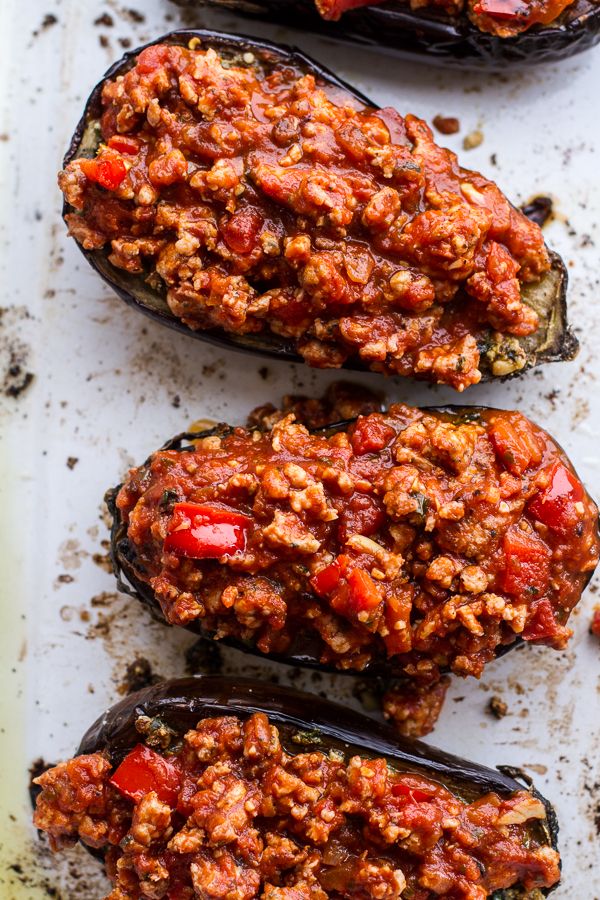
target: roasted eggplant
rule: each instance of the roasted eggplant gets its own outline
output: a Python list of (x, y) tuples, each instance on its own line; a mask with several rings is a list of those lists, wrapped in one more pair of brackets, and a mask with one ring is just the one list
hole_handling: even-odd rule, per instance
[[(479, 380), (514, 376), (539, 363), (573, 358), (578, 348), (566, 320), (566, 269), (559, 256), (546, 250), (539, 228), (514, 209), (490, 181), (458, 167), (454, 155), (436, 146), (425, 122), (388, 110), (371, 110), (365, 97), (299, 51), (258, 40), (204, 31), (181, 31), (131, 53), (111, 67), (90, 96), (66, 156), (59, 181), (66, 198), (63, 216), (87, 259), (124, 301), (166, 325), (221, 346), (317, 366), (365, 369), (447, 383), (460, 390)], [(266, 111), (280, 119), (266, 130), (257, 107), (246, 106), (240, 121), (232, 113), (239, 91), (280, 84), (279, 103)], [(297, 141), (300, 118), (289, 111), (311, 108), (320, 103), (332, 123), (326, 144), (310, 137)], [(449, 204), (447, 213), (425, 200), (425, 186)], [(218, 141), (240, 141), (249, 128), (254, 136), (243, 139), (251, 149), (222, 148)], [(301, 128), (316, 135), (320, 126), (311, 121)], [(335, 116), (357, 120), (333, 128)]]
[(84, 736), (76, 757), (36, 778), (40, 790), (34, 822), (48, 832), (55, 850), (79, 839), (97, 855), (105, 856), (110, 878), (130, 898), (214, 896), (218, 880), (237, 887), (240, 898), (344, 897), (378, 898), (464, 896), (510, 900), (545, 897), (558, 882), (557, 821), (551, 805), (513, 770), (490, 770), (415, 742), (399, 740), (388, 727), (321, 698), (258, 682), (205, 677), (164, 682), (131, 695), (103, 714)]
[[(557, 443), (522, 415), (486, 408), (460, 407), (419, 410), (398, 404), (388, 410), (310, 432), (287, 415), (271, 413), (248, 429), (224, 427), (176, 436), (106, 496), (113, 519), (111, 553), (120, 588), (135, 595), (161, 618), (243, 650), (298, 665), (377, 676), (410, 678), (414, 683), (434, 683), (442, 670), (479, 676), (487, 662), (525, 640), (564, 646), (570, 634), (566, 622), (596, 566), (599, 552), (598, 512)], [(310, 408), (313, 421), (323, 421), (314, 400)], [(302, 420), (302, 403), (291, 410)]]
[(552, 24), (534, 26), (525, 32), (509, 37), (484, 32), (464, 14), (450, 14), (439, 7), (411, 9), (410, 4), (401, 0), (390, 0), (381, 5), (365, 6), (345, 12), (339, 21), (327, 21), (318, 13), (314, 0), (174, 0), (178, 5), (188, 9), (210, 7), (237, 12), (248, 17), (322, 35), (339, 42), (371, 48), (379, 52), (430, 64), (487, 70), (501, 69), (508, 65), (522, 67), (561, 61), (592, 47), (600, 41), (600, 7), (595, 0), (574, 0)]

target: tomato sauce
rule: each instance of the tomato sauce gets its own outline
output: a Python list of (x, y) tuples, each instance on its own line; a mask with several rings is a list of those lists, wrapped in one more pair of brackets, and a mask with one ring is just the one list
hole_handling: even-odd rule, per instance
[[(117, 497), (118, 515), (129, 545), (128, 556), (137, 579), (151, 590), (170, 624), (198, 626), (217, 638), (236, 638), (266, 653), (289, 654), (317, 646), (317, 661), (336, 668), (359, 671), (387, 660), (395, 672), (422, 684), (435, 682), (443, 670), (479, 676), (486, 663), (517, 638), (563, 648), (571, 635), (567, 621), (597, 563), (599, 550), (598, 511), (562, 451), (548, 434), (519, 413), (480, 408), (460, 412), (421, 410), (398, 404), (383, 413), (372, 411), (333, 433), (308, 431), (291, 413), (269, 414), (267, 428), (239, 428), (195, 440), (189, 448), (159, 450), (144, 465), (131, 470)], [(321, 421), (314, 400), (305, 406), (313, 420)]]
[[(159, 751), (139, 743), (115, 768), (103, 753), (81, 755), (42, 774), (35, 782), (41, 787), (34, 818), (35, 827), (46, 831), (55, 851), (79, 840), (105, 853), (107, 871), (115, 887), (109, 898), (188, 900), (198, 897), (220, 900), (325, 900), (329, 897), (382, 900), (426, 900), (440, 896), (462, 900), (483, 900), (498, 890), (517, 885), (528, 891), (550, 887), (560, 879), (559, 854), (547, 844), (544, 804), (526, 789), (506, 796), (488, 792), (468, 802), (439, 782), (420, 774), (398, 771), (381, 758), (366, 758), (315, 749), (303, 752), (285, 750), (279, 732), (264, 713), (255, 713), (243, 722), (234, 716), (204, 719), (184, 735), (171, 734), (171, 745)], [(147, 734), (150, 722), (145, 720), (140, 730)]]
[(70, 210), (67, 216), (70, 232), (88, 250), (105, 249), (113, 266), (146, 279), (165, 296), (172, 312), (192, 329), (217, 329), (238, 335), (270, 332), (292, 344), (307, 363), (319, 367), (340, 367), (349, 359), (375, 371), (445, 382), (460, 391), (481, 379), (481, 353), (504, 338), (516, 351), (491, 364), (494, 374), (507, 375), (526, 364), (516, 340), (539, 329), (538, 314), (522, 300), (523, 285), (540, 282), (551, 266), (540, 228), (513, 207), (493, 182), (460, 166), (454, 153), (435, 144), (430, 128), (417, 117), (362, 105), (354, 97), (292, 67), (279, 64), (262, 69), (252, 53), (226, 62), (214, 51), (159, 44), (142, 50), (131, 71), (105, 83), (102, 93), (101, 144), (94, 159), (73, 159), (58, 178)]

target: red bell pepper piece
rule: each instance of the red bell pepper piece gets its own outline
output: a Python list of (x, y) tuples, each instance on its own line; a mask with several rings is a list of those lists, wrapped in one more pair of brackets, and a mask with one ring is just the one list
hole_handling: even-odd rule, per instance
[(232, 510), (209, 504), (201, 504), (189, 502), (182, 502), (174, 504), (173, 513), (168, 525), (168, 535), (164, 543), (164, 550), (183, 556), (196, 559), (216, 559), (234, 554), (245, 549), (247, 532), (252, 524), (251, 518)]
[(324, 19), (331, 20), (338, 20), (343, 13), (351, 9), (366, 6), (377, 5), (384, 0), (315, 0), (316, 6), (319, 13)]
[(349, 617), (356, 617), (361, 613), (372, 613), (380, 605), (382, 598), (380, 589), (368, 572), (359, 568), (352, 568), (352, 559), (345, 555), (340, 555), (334, 562), (311, 578), (311, 585), (316, 594), (321, 597), (331, 597), (331, 605), (338, 612)]
[(132, 155), (137, 155), (139, 152), (141, 144), (140, 140), (134, 137), (126, 135), (114, 134), (108, 141), (108, 146), (113, 149), (121, 153)]
[(351, 611), (355, 614), (363, 612), (371, 613), (378, 607), (381, 602), (382, 598), (380, 590), (370, 574), (364, 570), (356, 568), (350, 571), (347, 577), (347, 581), (349, 590), (349, 601), (346, 605), (350, 607)]
[(532, 599), (536, 596), (541, 595), (547, 587), (550, 575), (550, 566), (551, 552), (547, 545), (539, 538), (516, 527), (511, 527), (506, 533), (503, 540), (503, 547), (506, 558), (504, 571), (501, 582), (503, 590), (512, 595)]
[(103, 150), (95, 159), (81, 159), (79, 163), (81, 170), (89, 180), (98, 184), (107, 190), (112, 191), (116, 190), (121, 184), (127, 173), (127, 169), (121, 157), (112, 149)]
[(340, 555), (328, 566), (321, 570), (311, 578), (310, 582), (316, 594), (320, 597), (326, 597), (333, 593), (333, 592), (339, 584), (342, 576), (346, 573), (350, 558), (344, 555)]
[(560, 462), (556, 462), (553, 467), (548, 485), (544, 490), (536, 495), (529, 504), (528, 510), (536, 519), (551, 528), (561, 531), (566, 531), (575, 527), (581, 518), (580, 514), (577, 510), (575, 504), (582, 501), (584, 497), (583, 487), (574, 475)]
[(163, 757), (145, 745), (139, 744), (128, 754), (116, 770), (110, 780), (110, 784), (114, 787), (123, 795), (136, 802), (150, 792), (155, 792), (160, 800), (172, 807), (176, 806), (180, 785), (180, 772), (173, 762)]
[(407, 798), (414, 802), (424, 802), (432, 799), (432, 796), (418, 788), (402, 782), (397, 782), (392, 785), (391, 791), (393, 796)]
[(479, 15), (488, 15), (494, 18), (504, 20), (527, 19), (528, 15), (528, 11), (525, 3), (521, 0), (481, 0), (474, 7), (474, 12)]
[(360, 416), (356, 423), (351, 439), (353, 450), (356, 455), (362, 455), (381, 451), (387, 446), (395, 434), (394, 429), (388, 425), (380, 418), (374, 415), (366, 417)]

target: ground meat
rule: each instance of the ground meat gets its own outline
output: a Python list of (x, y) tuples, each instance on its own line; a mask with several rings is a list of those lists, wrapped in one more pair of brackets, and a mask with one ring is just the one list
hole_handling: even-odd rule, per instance
[[(133, 69), (103, 85), (101, 129), (104, 141), (95, 159), (74, 159), (59, 176), (59, 183), (71, 210), (67, 216), (71, 234), (88, 250), (106, 249), (113, 265), (132, 274), (152, 274), (152, 284), (161, 284), (172, 312), (192, 329), (216, 328), (239, 334), (270, 331), (294, 343), (306, 362), (317, 367), (339, 367), (349, 358), (377, 371), (447, 383), (460, 390), (481, 380), (480, 347), (509, 335), (511, 340), (537, 330), (537, 314), (520, 299), (523, 284), (540, 280), (551, 266), (540, 229), (512, 206), (492, 182), (459, 166), (454, 153), (437, 146), (427, 125), (416, 117), (367, 107), (291, 67), (276, 66), (267, 74), (252, 64), (224, 64), (215, 51), (158, 45), (142, 50)], [(511, 372), (524, 364), (517, 354)]]
[[(410, 6), (414, 11), (424, 7), (443, 12), (453, 17), (458, 16), (465, 12), (472, 23), (482, 31), (504, 38), (516, 36), (537, 24), (548, 25), (555, 21), (575, 0), (465, 0), (409, 0)], [(357, 7), (375, 5), (383, 0), (315, 0), (317, 8), (325, 19), (338, 19), (345, 11)]]
[[(443, 670), (476, 677), (500, 649), (519, 638), (563, 648), (571, 633), (566, 622), (598, 560), (597, 510), (561, 450), (547, 434), (519, 413), (480, 409), (460, 413), (424, 411), (397, 404), (386, 413), (370, 413), (339, 430), (311, 433), (291, 416), (270, 415), (270, 431), (240, 428), (198, 439), (191, 448), (157, 451), (143, 466), (131, 470), (117, 497), (118, 517), (128, 546), (125, 556), (135, 576), (155, 598), (170, 624), (199, 626), (211, 636), (250, 643), (264, 653), (291, 654), (311, 651), (322, 665), (358, 670), (386, 660), (390, 670), (422, 686), (434, 684)], [(412, 719), (430, 728), (444, 692), (439, 684), (417, 714), (411, 711), (419, 696), (388, 696), (387, 711), (397, 721)], [(304, 406), (320, 421), (330, 407), (314, 402)]]
[(553, 886), (560, 877), (558, 853), (546, 844), (544, 805), (526, 790), (503, 797), (491, 792), (468, 803), (442, 784), (427, 777), (390, 768), (385, 760), (318, 751), (289, 753), (282, 748), (280, 734), (264, 713), (254, 713), (244, 722), (234, 717), (205, 719), (162, 754), (138, 744), (115, 769), (102, 753), (78, 757), (47, 772), (36, 780), (42, 788), (34, 818), (35, 826), (48, 832), (54, 848), (62, 846), (64, 834), (106, 851), (107, 871), (115, 886), (107, 900), (137, 900), (143, 898), (238, 900), (325, 900), (329, 897), (382, 900), (396, 900), (403, 895), (422, 900), (441, 895), (462, 900), (482, 900), (497, 890), (518, 884), (528, 890)]

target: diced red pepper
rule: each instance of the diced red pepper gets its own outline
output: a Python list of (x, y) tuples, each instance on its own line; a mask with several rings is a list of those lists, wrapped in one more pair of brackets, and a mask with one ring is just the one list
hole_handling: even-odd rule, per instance
[(108, 146), (113, 149), (121, 153), (132, 155), (137, 155), (139, 152), (141, 144), (140, 140), (134, 137), (126, 135), (114, 134), (108, 141)]
[(379, 452), (385, 448), (394, 436), (395, 432), (393, 428), (385, 423), (382, 417), (375, 414), (367, 416), (360, 416), (357, 421), (351, 439), (353, 450), (356, 455), (363, 455), (369, 453)]
[(536, 519), (551, 528), (561, 531), (567, 531), (575, 527), (582, 517), (575, 504), (582, 501), (584, 497), (583, 487), (572, 472), (567, 469), (561, 462), (556, 462), (553, 466), (549, 482), (546, 488), (535, 496), (529, 504), (528, 510)]
[(506, 533), (503, 540), (503, 547), (506, 558), (505, 569), (502, 578), (502, 589), (512, 595), (527, 599), (533, 599), (543, 593), (548, 585), (550, 574), (550, 566), (551, 552), (547, 545), (538, 537), (528, 533), (513, 525)]
[(326, 597), (333, 593), (333, 592), (340, 582), (342, 575), (346, 573), (350, 558), (344, 555), (340, 555), (328, 566), (320, 571), (311, 578), (310, 582), (316, 594), (320, 597)]
[(488, 15), (501, 20), (527, 19), (528, 13), (527, 8), (523, 0), (480, 0), (480, 2), (474, 6), (474, 12), (479, 15)]
[(341, 554), (333, 563), (312, 577), (311, 585), (319, 597), (331, 597), (331, 605), (338, 613), (355, 618), (362, 613), (371, 614), (380, 604), (382, 600), (381, 590), (368, 572), (359, 568), (352, 568), (352, 558)]
[(349, 10), (366, 6), (377, 5), (384, 0), (315, 0), (317, 9), (319, 13), (324, 19), (331, 20), (338, 20), (343, 13)]
[(176, 806), (180, 785), (180, 770), (170, 761), (146, 746), (139, 744), (129, 753), (118, 767), (110, 780), (110, 784), (122, 794), (137, 803), (142, 797), (151, 792), (155, 792), (160, 800), (172, 807)]
[(234, 554), (245, 549), (248, 529), (252, 526), (252, 518), (231, 510), (209, 504), (201, 504), (189, 502), (182, 502), (174, 504), (173, 513), (168, 525), (168, 535), (164, 543), (164, 550), (183, 556), (196, 559), (216, 559)]
[(127, 173), (127, 169), (121, 157), (114, 150), (108, 149), (103, 151), (95, 159), (80, 159), (79, 163), (81, 170), (89, 180), (98, 184), (107, 190), (112, 191), (116, 190), (121, 184)]
[(531, 464), (536, 465), (541, 462), (543, 449), (539, 440), (528, 421), (522, 415), (514, 414), (509, 418), (505, 416), (495, 419), (489, 433), (490, 439), (498, 456), (506, 468), (514, 475), (521, 475)]
[(523, 638), (528, 641), (543, 640), (554, 637), (562, 631), (562, 627), (556, 622), (550, 601), (544, 598), (535, 605), (534, 612), (522, 633)]
[(355, 568), (350, 571), (347, 577), (347, 581), (349, 589), (349, 596), (351, 611), (357, 614), (366, 612), (370, 614), (378, 607), (382, 600), (381, 591), (369, 573), (359, 568)]
[(401, 782), (397, 782), (392, 785), (391, 791), (393, 796), (407, 798), (414, 802), (424, 802), (432, 799), (431, 795), (408, 783)]

